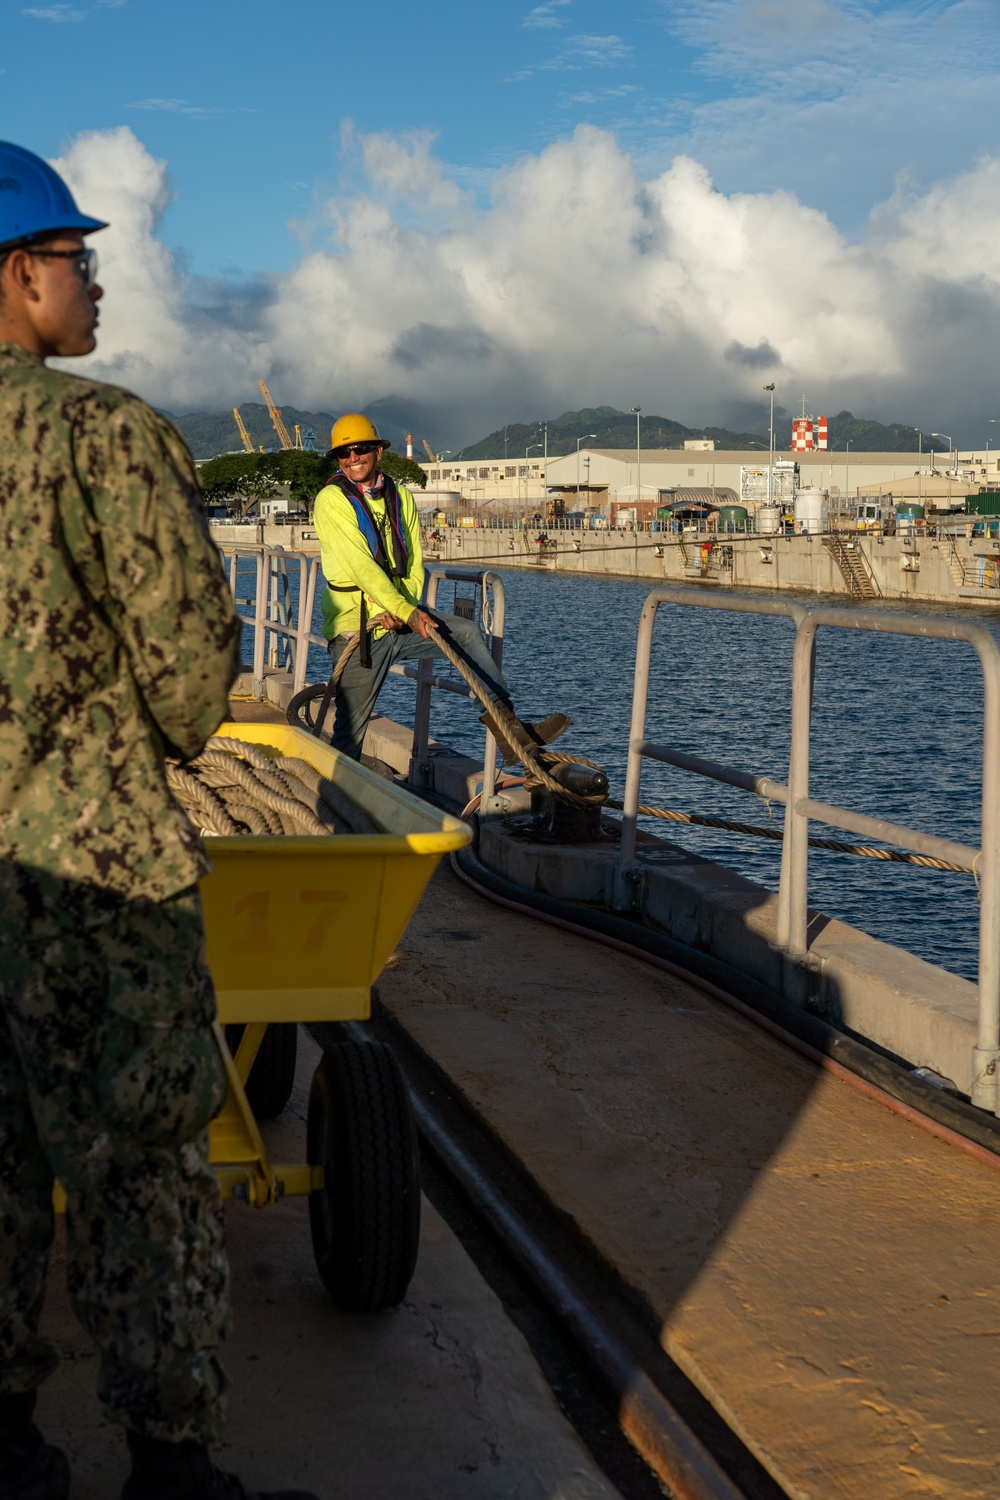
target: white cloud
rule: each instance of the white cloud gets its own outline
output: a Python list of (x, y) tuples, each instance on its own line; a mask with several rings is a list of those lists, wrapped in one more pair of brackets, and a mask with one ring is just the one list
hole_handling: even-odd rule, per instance
[(789, 184), (804, 198), (822, 203), (843, 226), (860, 230), (872, 204), (887, 196), (900, 169), (919, 173), (927, 186), (996, 138), (996, 97), (1000, 67), (1000, 11), (995, 0), (922, 0), (909, 4), (879, 0), (661, 0), (665, 27), (698, 54), (694, 69), (704, 84), (687, 97), (662, 97), (656, 110), (646, 106), (629, 133), (647, 170), (680, 151), (707, 162), (724, 188)]
[[(850, 243), (825, 216), (789, 192), (722, 194), (701, 164), (686, 156), (646, 181), (609, 133), (585, 128), (494, 176), (491, 201), (483, 208), (448, 180), (426, 134), (358, 138), (371, 185), (330, 200), (319, 220), (329, 240), (306, 251), (293, 271), (251, 289), (214, 284), (193, 307), (193, 290), (156, 234), (171, 194), (165, 169), (127, 129), (83, 135), (60, 164), (84, 209), (113, 221), (99, 239), (106, 292), (98, 353), (81, 364), (172, 409), (221, 408), (251, 396), (264, 375), (280, 399), (317, 410), (362, 405), (390, 393), (434, 409), (453, 447), (507, 421), (605, 401), (695, 422), (711, 421), (730, 401), (759, 399), (762, 380), (775, 378), (789, 406), (804, 388), (821, 408), (923, 423), (970, 442), (994, 410), (995, 353), (1000, 333), (1000, 157), (990, 158), (923, 194), (903, 191), (882, 207), (861, 244)], [(411, 189), (436, 201), (431, 224), (415, 226), (400, 203)]]
[(127, 107), (146, 111), (157, 111), (177, 113), (192, 116), (202, 117), (219, 111), (201, 106), (195, 105), (184, 99), (167, 97), (163, 98), (154, 97), (131, 102)]
[(79, 10), (68, 4), (57, 4), (46, 7), (32, 7), (22, 8), (21, 14), (31, 18), (56, 23), (67, 23), (84, 21), (87, 13)]
[(557, 14), (558, 10), (569, 5), (572, 0), (548, 0), (548, 3), (541, 4), (526, 15), (521, 24), (525, 28), (547, 29), (562, 26), (565, 21)]

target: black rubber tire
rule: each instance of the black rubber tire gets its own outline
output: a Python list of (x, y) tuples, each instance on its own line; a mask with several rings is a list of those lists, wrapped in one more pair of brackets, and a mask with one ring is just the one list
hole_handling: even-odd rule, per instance
[(327, 682), (306, 686), (291, 698), (286, 708), (286, 720), (292, 726), (302, 729), (320, 739), (329, 740), (332, 733), (334, 717), (334, 703), (331, 701), (325, 717), (322, 730), (317, 732), (316, 719), (328, 686)]
[[(294, 1084), (297, 1056), (298, 1026), (294, 1023), (269, 1023), (245, 1086), (245, 1092), (254, 1115), (259, 1120), (273, 1119), (281, 1115), (289, 1100)], [(230, 1051), (235, 1055), (244, 1029), (243, 1025), (227, 1025), (226, 1038)]]
[(309, 1205), (313, 1250), (320, 1277), (333, 1302), (344, 1312), (373, 1313), (398, 1305), (405, 1295), (416, 1264), (420, 1227), (420, 1188), (417, 1139), (405, 1080), (392, 1049), (380, 1041), (344, 1039), (326, 1048), (312, 1080), (307, 1121), (308, 1163), (324, 1167), (325, 1186), (310, 1193)]

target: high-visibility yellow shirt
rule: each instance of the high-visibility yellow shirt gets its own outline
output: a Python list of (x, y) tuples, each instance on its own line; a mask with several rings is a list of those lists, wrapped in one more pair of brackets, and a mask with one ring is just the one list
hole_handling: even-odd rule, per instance
[[(327, 639), (360, 628), (361, 593), (335, 591), (351, 585), (364, 592), (368, 617), (388, 611), (405, 622), (419, 603), (425, 579), (418, 516), (413, 496), (407, 488), (399, 485), (400, 517), (409, 552), (409, 571), (405, 578), (390, 579), (376, 563), (349, 500), (337, 486), (328, 485), (316, 496), (314, 522), (320, 544), (323, 571), (329, 585), (322, 595), (323, 633)], [(388, 534), (389, 522), (383, 495), (366, 493), (365, 498), (382, 537), (385, 554), (391, 556)], [(387, 633), (380, 627), (376, 627), (376, 637)]]

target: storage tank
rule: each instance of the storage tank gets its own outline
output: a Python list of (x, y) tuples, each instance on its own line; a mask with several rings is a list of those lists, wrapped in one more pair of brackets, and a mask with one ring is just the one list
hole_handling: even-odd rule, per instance
[(757, 512), (757, 532), (766, 535), (778, 534), (781, 528), (781, 507), (776, 505), (762, 505)]
[(896, 518), (897, 528), (902, 529), (912, 528), (916, 524), (923, 521), (925, 517), (925, 509), (923, 505), (912, 503), (906, 503), (896, 506)]
[(828, 530), (829, 495), (827, 490), (816, 487), (804, 487), (797, 491), (794, 502), (794, 520), (796, 533), (804, 534), (820, 534)]
[(749, 514), (747, 507), (739, 505), (727, 505), (719, 508), (716, 519), (716, 530), (721, 531), (747, 530)]

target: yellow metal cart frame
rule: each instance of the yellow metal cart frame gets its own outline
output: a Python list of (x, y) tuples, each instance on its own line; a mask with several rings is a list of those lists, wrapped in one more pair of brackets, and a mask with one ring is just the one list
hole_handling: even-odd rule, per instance
[[(216, 987), (219, 1018), (215, 1028), (230, 1082), (228, 1100), (211, 1127), (211, 1159), (224, 1194), (263, 1207), (285, 1196), (307, 1194), (323, 1188), (323, 1168), (306, 1163), (272, 1164), (244, 1089), (269, 1023), (369, 1019), (371, 987), (399, 940), (441, 856), (470, 842), (469, 827), (294, 727), (268, 724), (226, 723), (218, 734), (252, 742), (270, 756), (299, 756), (341, 790), (381, 831), (370, 835), (213, 837), (208, 845), (215, 870), (200, 883), (206, 923), (208, 960)], [(226, 1043), (224, 1026), (236, 1023), (245, 1027), (234, 1057)]]
[[(401, 937), (441, 856), (470, 842), (471, 828), (296, 728), (273, 724), (226, 723), (218, 734), (254, 743), (266, 756), (298, 756), (336, 786), (371, 819), (377, 831), (367, 835), (213, 837), (207, 842), (214, 869), (201, 883), (209, 961), (216, 990), (218, 1015), (214, 1030), (230, 1083), (226, 1103), (210, 1127), (210, 1158), (224, 1197), (264, 1208), (287, 1196), (308, 1196), (314, 1254), (322, 1281), (339, 1307), (358, 1312), (382, 1310), (401, 1301), (413, 1270), (419, 1236), (419, 1178), (415, 1136), (405, 1081), (386, 1044), (347, 1038), (326, 1048), (313, 1077), (307, 1125), (307, 1161), (272, 1163), (246, 1091), (269, 1025), (368, 1020), (372, 985)], [(242, 1031), (234, 1055), (227, 1042), (227, 1027)], [(56, 1183), (55, 1207), (65, 1209), (65, 1195)]]

